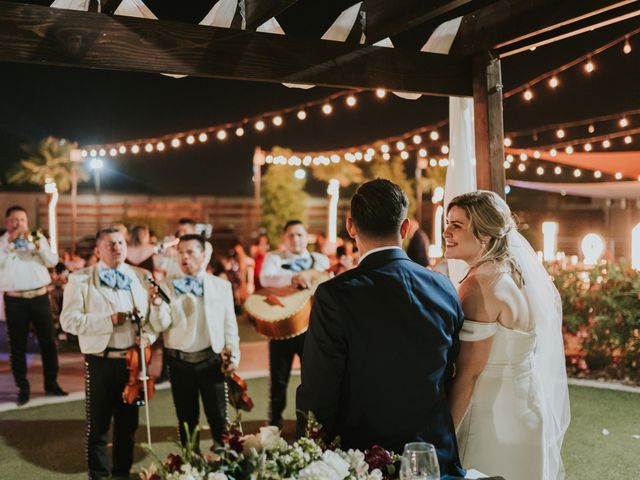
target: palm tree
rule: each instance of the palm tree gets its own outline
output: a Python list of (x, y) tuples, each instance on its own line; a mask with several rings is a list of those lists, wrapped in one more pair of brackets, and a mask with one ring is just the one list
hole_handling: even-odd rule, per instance
[(63, 193), (72, 190), (72, 251), (75, 252), (76, 228), (76, 204), (77, 182), (89, 180), (87, 174), (81, 167), (81, 162), (72, 160), (72, 151), (78, 147), (76, 143), (50, 136), (35, 144), (27, 144), (20, 146), (27, 157), (23, 159), (9, 172), (8, 183), (29, 183), (41, 186), (50, 181), (54, 181), (59, 192)]
[(64, 139), (59, 139), (50, 136), (35, 144), (26, 144), (21, 147), (26, 156), (10, 172), (8, 178), (9, 183), (28, 183), (43, 186), (49, 181), (55, 182), (60, 192), (67, 192), (72, 188), (74, 172), (79, 180), (86, 180), (87, 176), (77, 162), (71, 161), (71, 152), (77, 145)]

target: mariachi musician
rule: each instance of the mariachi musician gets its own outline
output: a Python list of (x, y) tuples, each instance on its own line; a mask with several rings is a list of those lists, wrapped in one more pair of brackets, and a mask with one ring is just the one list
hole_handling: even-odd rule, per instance
[[(286, 287), (290, 286), (302, 289), (311, 289), (329, 267), (331, 263), (324, 254), (307, 251), (308, 239), (308, 234), (304, 224), (298, 220), (289, 220), (283, 230), (283, 249), (268, 253), (265, 258), (260, 275), (260, 282), (263, 287)], [(302, 359), (305, 335), (304, 331), (299, 334), (290, 338), (278, 339), (269, 339), (270, 391), (271, 398), (269, 416), (270, 424), (282, 428), (283, 422), (282, 414), (286, 406), (286, 393), (293, 360), (295, 353)]]
[[(101, 229), (96, 235), (96, 253), (99, 260), (97, 264), (72, 273), (65, 289), (60, 322), (65, 331), (78, 336), (80, 348), (85, 355), (86, 433), (86, 453), (89, 479), (118, 478), (128, 478), (133, 460), (134, 436), (138, 426), (138, 405), (123, 401), (123, 392), (130, 376), (127, 366), (127, 353), (137, 349), (137, 344), (153, 341), (156, 337), (146, 324), (141, 334), (136, 320), (147, 318), (149, 308), (149, 298), (145, 281), (146, 271), (126, 264), (127, 244), (121, 232), (114, 227)], [(107, 439), (112, 417), (114, 428), (113, 433), (112, 466), (110, 469), (107, 451)]]
[(208, 254), (204, 237), (194, 234), (181, 235), (177, 250), (181, 273), (177, 276), (164, 279), (158, 287), (153, 285), (150, 289), (152, 300), (150, 320), (155, 330), (164, 331), (165, 345), (169, 368), (169, 375), (182, 445), (186, 443), (185, 422), (191, 433), (199, 422), (199, 399), (202, 398), (205, 414), (215, 441), (221, 443), (223, 434), (227, 429), (227, 413), (225, 376), (231, 374), (236, 369), (240, 359), (239, 337), (230, 282), (214, 276), (205, 271)]

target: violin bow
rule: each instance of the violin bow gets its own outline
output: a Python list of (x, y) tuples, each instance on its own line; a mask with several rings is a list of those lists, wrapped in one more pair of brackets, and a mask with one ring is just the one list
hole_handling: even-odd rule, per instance
[(145, 404), (145, 414), (147, 437), (147, 442), (150, 448), (152, 447), (151, 436), (148, 390), (147, 382), (149, 378), (147, 374), (147, 369), (145, 353), (145, 347), (142, 340), (142, 328), (141, 326), (142, 320), (135, 309), (132, 313), (134, 320), (138, 327), (138, 335), (140, 339), (139, 346), (140, 350), (141, 379), (143, 382), (143, 388)]

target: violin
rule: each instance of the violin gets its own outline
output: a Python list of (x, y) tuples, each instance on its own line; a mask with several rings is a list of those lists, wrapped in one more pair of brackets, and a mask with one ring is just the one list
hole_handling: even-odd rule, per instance
[(228, 387), (229, 400), (236, 410), (241, 410), (249, 412), (254, 408), (254, 404), (247, 392), (247, 384), (240, 376), (235, 373), (232, 373), (227, 376), (226, 380)]
[[(129, 372), (128, 380), (122, 394), (123, 401), (130, 405), (145, 406), (145, 379), (146, 381), (147, 394), (146, 398), (150, 401), (155, 393), (155, 379), (149, 376), (149, 366), (151, 362), (151, 347), (147, 345), (144, 349), (144, 357), (145, 367), (144, 372), (140, 360), (141, 349), (137, 345), (130, 348), (125, 355), (126, 365)], [(132, 315), (132, 321), (138, 325), (138, 335), (140, 335), (140, 318), (135, 309)], [(144, 375), (146, 371), (146, 379)]]

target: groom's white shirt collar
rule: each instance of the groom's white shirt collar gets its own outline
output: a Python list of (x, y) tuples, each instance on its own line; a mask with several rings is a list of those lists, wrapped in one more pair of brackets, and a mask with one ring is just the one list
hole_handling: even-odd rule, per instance
[(371, 254), (385, 250), (398, 249), (402, 250), (403, 249), (399, 246), (393, 245), (395, 246), (387, 246), (379, 247), (372, 249), (368, 251), (363, 255), (360, 258), (358, 263), (361, 263), (365, 258)]

